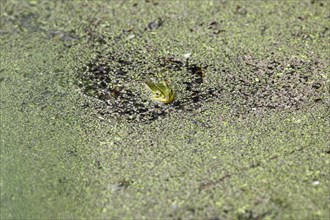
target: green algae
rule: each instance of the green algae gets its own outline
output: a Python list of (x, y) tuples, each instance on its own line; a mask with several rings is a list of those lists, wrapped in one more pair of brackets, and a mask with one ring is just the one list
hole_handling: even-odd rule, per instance
[[(20, 38), (12, 39), (2, 46), (2, 57), (1, 62), (3, 82), (1, 86), (1, 213), (1, 219), (69, 218), (86, 217), (87, 212), (85, 210), (88, 193), (88, 178), (83, 174), (88, 166), (88, 149), (83, 139), (82, 123), (79, 117), (80, 113), (76, 106), (72, 105), (77, 97), (72, 96), (68, 85), (73, 84), (68, 76), (72, 71), (66, 61), (62, 46), (51, 43), (42, 43), (29, 35), (29, 46), (25, 44)], [(15, 50), (11, 49), (14, 44)]]
[[(328, 55), (327, 2), (317, 1), (302, 1), (298, 3), (264, 2), (257, 4), (243, 1), (227, 2), (206, 1), (175, 2), (157, 1), (108, 3), (103, 1), (83, 2), (67, 1), (63, 3), (30, 1), (9, 1), (2, 4), (0, 88), (1, 92), (1, 219), (71, 218), (200, 219), (327, 219), (329, 215), (329, 137)], [(143, 99), (148, 93), (140, 87), (141, 74), (162, 72), (157, 57), (178, 57), (191, 52), (190, 63), (206, 68), (202, 84), (198, 88), (201, 92), (214, 87), (223, 88), (220, 93), (188, 111), (183, 110), (171, 111), (148, 124), (130, 120), (120, 120), (108, 113), (107, 106), (98, 98), (87, 96), (77, 83), (81, 78), (83, 67), (100, 54), (112, 54), (115, 58), (126, 58), (135, 65), (128, 71), (130, 81), (126, 82), (131, 90), (140, 92)], [(189, 77), (180, 70), (167, 73), (176, 86), (179, 99), (192, 97), (182, 84)], [(293, 96), (273, 96), (270, 91), (283, 92), (282, 86), (291, 86)], [(258, 88), (267, 89), (267, 84), (273, 89), (258, 93)], [(262, 107), (275, 103), (272, 108)], [(119, 64), (110, 60), (112, 66)], [(259, 106), (258, 111), (249, 111)]]

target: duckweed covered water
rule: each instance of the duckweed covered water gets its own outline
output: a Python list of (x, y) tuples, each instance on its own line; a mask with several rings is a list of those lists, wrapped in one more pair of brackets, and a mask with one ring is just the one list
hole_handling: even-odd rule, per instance
[[(328, 1), (304, 1), (294, 2), (204, 1), (136, 1), (115, 2), (97, 1), (83, 2), (11, 1), (1, 2), (1, 26), (0, 31), (1, 51), (0, 68), (1, 156), (0, 207), (1, 219), (127, 218), (150, 219), (326, 219), (330, 217), (328, 200), (329, 190), (329, 70), (328, 66), (329, 34)], [(163, 105), (153, 102), (143, 82), (146, 78), (165, 79), (170, 81), (177, 94), (176, 101), (169, 105)]]

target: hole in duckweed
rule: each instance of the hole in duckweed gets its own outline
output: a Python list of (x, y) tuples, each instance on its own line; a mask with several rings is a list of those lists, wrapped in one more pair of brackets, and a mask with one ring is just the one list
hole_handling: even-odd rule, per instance
[(182, 75), (185, 80), (183, 84), (187, 85), (186, 89), (189, 93), (186, 97), (182, 97), (167, 105), (154, 102), (150, 97), (147, 90), (144, 85), (144, 80), (155, 76), (151, 73), (142, 73), (137, 76), (132, 74), (135, 67), (142, 64), (119, 58), (115, 59), (112, 55), (107, 55), (103, 56), (99, 56), (92, 60), (83, 67), (80, 81), (77, 83), (81, 88), (83, 93), (88, 96), (103, 102), (105, 105), (99, 109), (102, 115), (107, 115), (114, 118), (130, 121), (150, 122), (165, 116), (170, 112), (187, 111), (193, 111), (200, 107), (202, 102), (206, 101), (215, 95), (217, 89), (213, 88), (206, 89), (202, 89), (201, 85), (203, 81), (205, 67), (199, 67), (198, 65), (185, 63), (172, 57), (161, 57), (156, 59), (156, 67), (164, 70), (164, 72), (175, 72)]
[[(91, 97), (102, 105), (95, 105), (100, 115), (127, 121), (150, 122), (165, 117), (172, 112), (182, 113), (196, 111), (208, 101), (215, 101), (226, 106), (231, 106), (233, 116), (241, 116), (248, 113), (261, 114), (286, 109), (298, 110), (303, 105), (315, 100), (323, 100), (326, 93), (326, 81), (324, 77), (325, 63), (321, 60), (312, 58), (308, 61), (297, 59), (284, 60), (273, 56), (259, 60), (251, 55), (238, 55), (232, 59), (233, 64), (220, 65), (216, 64), (209, 64), (205, 66), (201, 66), (195, 63), (169, 56), (165, 57), (150, 56), (146, 58), (145, 52), (137, 50), (114, 52), (98, 53), (98, 56), (83, 66), (78, 84), (85, 95)], [(158, 103), (152, 100), (144, 84), (145, 79), (155, 78), (160, 81), (165, 79), (170, 81), (177, 95), (175, 101), (167, 105)], [(211, 75), (216, 77), (211, 84), (205, 79)], [(160, 72), (170, 74), (163, 77), (156, 76)]]

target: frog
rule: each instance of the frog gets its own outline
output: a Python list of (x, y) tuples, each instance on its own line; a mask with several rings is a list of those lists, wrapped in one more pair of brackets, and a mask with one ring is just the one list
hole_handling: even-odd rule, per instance
[(148, 80), (144, 82), (151, 91), (153, 95), (152, 98), (156, 101), (166, 104), (168, 104), (172, 103), (175, 99), (175, 92), (169, 85), (169, 81), (165, 80), (164, 80), (161, 82), (155, 82), (152, 80)]

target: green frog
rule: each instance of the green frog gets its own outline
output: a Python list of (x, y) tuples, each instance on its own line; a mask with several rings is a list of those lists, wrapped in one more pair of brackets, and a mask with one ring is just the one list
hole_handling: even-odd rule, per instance
[(165, 104), (169, 104), (173, 102), (175, 99), (175, 94), (174, 90), (169, 87), (169, 85), (168, 81), (164, 80), (162, 82), (158, 83), (155, 82), (151, 80), (149, 80), (145, 82), (145, 83), (150, 90), (152, 91), (153, 96), (152, 98), (157, 101)]

